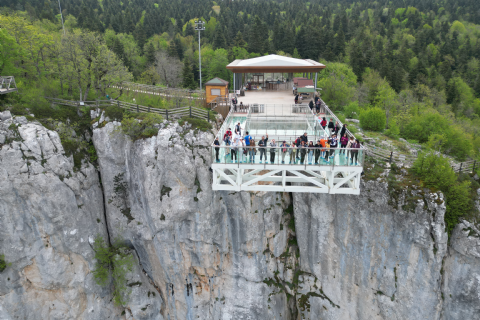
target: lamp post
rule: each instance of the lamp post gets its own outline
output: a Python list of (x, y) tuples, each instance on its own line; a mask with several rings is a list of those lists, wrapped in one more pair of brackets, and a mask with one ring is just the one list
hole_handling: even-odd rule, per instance
[(197, 20), (199, 21), (195, 21), (195, 30), (198, 30), (198, 34), (199, 52), (199, 74), (200, 90), (202, 90), (202, 85), (201, 66), (201, 52), (200, 35), (200, 31), (206, 30), (205, 29), (205, 22), (201, 20)]

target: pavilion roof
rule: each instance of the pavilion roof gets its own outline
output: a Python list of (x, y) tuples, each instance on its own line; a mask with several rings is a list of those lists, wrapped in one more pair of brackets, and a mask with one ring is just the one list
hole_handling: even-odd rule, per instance
[(247, 59), (238, 59), (227, 65), (227, 69), (228, 69), (236, 73), (275, 72), (317, 72), (326, 67), (326, 66), (318, 62), (308, 59), (299, 59), (272, 54), (270, 55)]

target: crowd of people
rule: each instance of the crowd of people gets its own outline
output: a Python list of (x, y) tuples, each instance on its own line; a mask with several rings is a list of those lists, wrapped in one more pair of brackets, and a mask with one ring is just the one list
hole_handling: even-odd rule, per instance
[[(225, 160), (234, 163), (255, 163), (255, 157), (259, 152), (259, 163), (274, 164), (277, 153), (281, 158), (281, 162), (277, 159), (281, 164), (301, 164), (318, 165), (320, 160), (328, 164), (337, 153), (340, 157), (344, 156), (347, 162), (350, 157), (350, 165), (358, 165), (358, 152), (361, 147), (359, 141), (352, 136), (348, 137), (346, 130), (346, 124), (340, 126), (337, 121), (334, 125), (332, 118), (328, 124), (324, 116), (320, 124), (328, 135), (323, 136), (315, 142), (308, 139), (307, 132), (300, 136), (293, 141), (286, 141), (278, 142), (273, 139), (269, 141), (268, 135), (262, 137), (258, 142), (246, 131), (244, 136), (242, 136), (240, 122), (236, 124), (233, 133), (230, 127), (225, 133), (223, 137), (223, 142), (225, 146)], [(221, 144), (217, 136), (214, 142), (215, 150), (216, 162), (220, 162), (219, 153)]]

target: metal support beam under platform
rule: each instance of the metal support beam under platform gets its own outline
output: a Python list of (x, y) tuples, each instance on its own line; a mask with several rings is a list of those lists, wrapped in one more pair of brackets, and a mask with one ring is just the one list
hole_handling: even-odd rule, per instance
[(336, 194), (360, 194), (360, 180), (363, 167), (321, 166), (288, 165), (248, 164), (212, 164), (213, 176), (212, 190), (251, 191), (297, 192), (323, 193)]

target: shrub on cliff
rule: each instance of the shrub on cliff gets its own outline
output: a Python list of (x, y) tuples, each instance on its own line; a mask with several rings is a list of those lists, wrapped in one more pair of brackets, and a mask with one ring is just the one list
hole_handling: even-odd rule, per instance
[(113, 295), (114, 299), (114, 303), (118, 306), (125, 305), (128, 299), (130, 293), (127, 287), (126, 273), (133, 271), (134, 260), (132, 255), (128, 248), (122, 244), (121, 239), (115, 239), (113, 245), (108, 245), (99, 234), (95, 239), (93, 247), (95, 252), (95, 257), (96, 261), (95, 268), (93, 272), (94, 278), (97, 284), (106, 287), (112, 280), (114, 287)]
[(154, 113), (142, 113), (135, 116), (137, 117), (129, 116), (125, 116), (121, 122), (123, 124), (118, 128), (122, 133), (129, 136), (133, 140), (152, 137), (158, 133), (158, 128), (154, 126), (163, 121), (162, 116)]
[(412, 168), (413, 173), (417, 175), (422, 181), (424, 186), (440, 190), (445, 195), (446, 205), (445, 221), (448, 234), (450, 236), (455, 226), (459, 222), (459, 218), (465, 217), (471, 213), (473, 208), (471, 198), (471, 182), (468, 180), (460, 180), (452, 168), (448, 160), (442, 156), (432, 153), (424, 153), (417, 158)]
[(360, 124), (362, 128), (366, 130), (377, 131), (384, 131), (386, 124), (386, 119), (385, 112), (379, 108), (371, 108), (361, 112), (360, 117)]
[(105, 108), (105, 116), (112, 120), (122, 121), (124, 116), (124, 109), (121, 108), (117, 106), (112, 105)]
[(202, 119), (190, 117), (182, 117), (178, 122), (179, 124), (183, 126), (185, 123), (186, 122), (190, 123), (192, 125), (192, 129), (198, 129), (201, 131), (207, 131), (212, 129), (212, 125), (207, 121)]
[(0, 272), (3, 272), (7, 267), (11, 265), (10, 263), (6, 262), (5, 257), (3, 254), (0, 254)]

